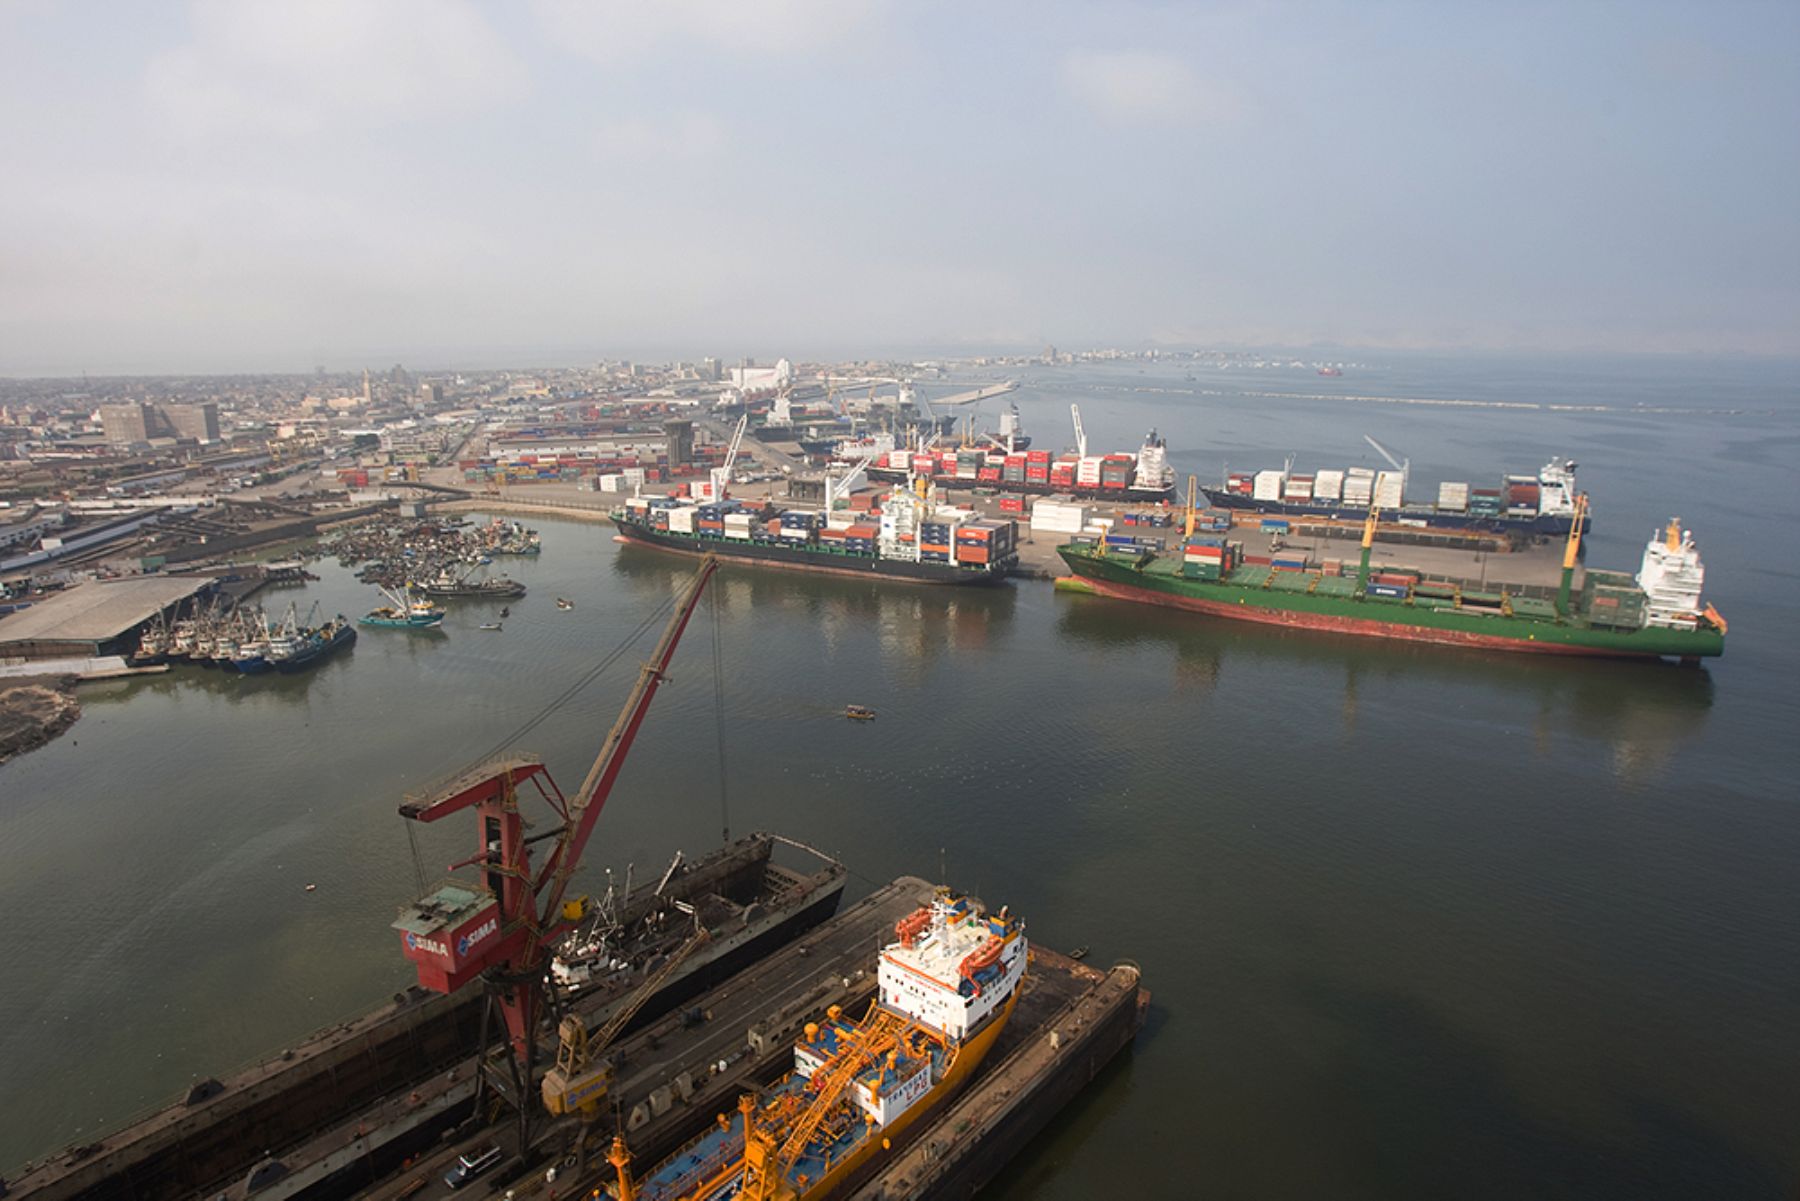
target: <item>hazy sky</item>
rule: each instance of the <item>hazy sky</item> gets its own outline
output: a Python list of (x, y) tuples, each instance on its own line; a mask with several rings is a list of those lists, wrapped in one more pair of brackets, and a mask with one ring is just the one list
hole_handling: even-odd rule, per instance
[(1314, 4), (887, 4), (849, 0), (535, 0), (503, 5), (450, 0), (211, 0), (186, 4), (0, 2), (0, 374), (218, 370), (583, 361), (602, 354), (810, 356), (1040, 345), (1261, 343), (1800, 352), (1800, 3)]

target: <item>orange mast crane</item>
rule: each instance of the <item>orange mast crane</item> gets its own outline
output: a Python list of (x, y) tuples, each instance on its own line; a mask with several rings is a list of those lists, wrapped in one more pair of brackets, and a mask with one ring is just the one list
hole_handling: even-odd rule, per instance
[(746, 1123), (744, 1171), (738, 1194), (739, 1201), (765, 1201), (774, 1195), (783, 1176), (800, 1155), (862, 1071), (893, 1046), (907, 1025), (906, 1018), (875, 1005), (861, 1026), (845, 1039), (834, 1060), (817, 1071), (811, 1084), (816, 1094), (786, 1132), (755, 1129), (752, 1124), (753, 1099), (740, 1104)]
[[(415, 964), (422, 987), (448, 994), (480, 978), (499, 1007), (522, 1084), (529, 1082), (549, 945), (574, 923), (562, 905), (565, 892), (684, 630), (717, 563), (711, 556), (704, 559), (678, 602), (649, 661), (642, 666), (632, 691), (574, 797), (565, 799), (542, 762), (530, 757), (507, 757), (476, 766), (434, 794), (401, 804), (400, 815), (415, 822), (434, 822), (467, 809), (476, 809), (478, 842), (475, 854), (450, 867), (479, 866), (479, 884), (449, 883), (407, 908), (393, 925), (402, 934), (403, 954)], [(528, 837), (518, 793), (526, 785), (534, 787), (560, 819), (554, 830)], [(533, 869), (530, 846), (553, 836), (555, 840), (541, 867)]]

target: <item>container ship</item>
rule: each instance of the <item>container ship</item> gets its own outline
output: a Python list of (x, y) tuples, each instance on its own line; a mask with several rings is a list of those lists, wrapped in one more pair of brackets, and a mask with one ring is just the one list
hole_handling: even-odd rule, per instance
[(1046, 450), (985, 450), (978, 447), (947, 450), (894, 450), (867, 469), (871, 480), (897, 480), (923, 476), (946, 488), (987, 488), (1021, 493), (1058, 494), (1132, 502), (1153, 503), (1169, 499), (1175, 492), (1175, 476), (1167, 461), (1166, 443), (1153, 429), (1136, 455), (1121, 453), (1100, 455), (1070, 454), (1055, 455)]
[(1222, 487), (1202, 487), (1208, 501), (1219, 508), (1255, 511), (1266, 515), (1359, 521), (1374, 503), (1396, 523), (1432, 528), (1464, 529), (1561, 537), (1571, 531), (1576, 493), (1575, 463), (1556, 457), (1534, 476), (1508, 474), (1494, 488), (1475, 488), (1464, 482), (1440, 482), (1435, 502), (1407, 501), (1408, 469), (1404, 463), (1382, 472), (1364, 468), (1319, 470), (1312, 473), (1293, 473), (1291, 467), (1253, 472), (1227, 472)]
[(631, 498), (611, 515), (622, 540), (690, 554), (710, 554), (771, 566), (859, 576), (876, 576), (947, 585), (973, 585), (999, 582), (1017, 561), (1017, 529), (1015, 521), (982, 520), (973, 511), (938, 504), (933, 497), (901, 487), (877, 498), (850, 497), (851, 505), (869, 503), (869, 509), (763, 509), (730, 499), (701, 504), (686, 498)]
[(1553, 597), (1531, 596), (1498, 584), (1478, 590), (1458, 581), (1431, 581), (1412, 571), (1371, 572), (1369, 562), (1375, 516), (1366, 518), (1360, 566), (1353, 577), (1330, 574), (1298, 557), (1247, 564), (1240, 545), (1219, 536), (1187, 537), (1178, 556), (1133, 547), (1073, 543), (1057, 548), (1075, 582), (1063, 586), (1116, 598), (1179, 608), (1223, 618), (1449, 645), (1534, 653), (1617, 657), (1673, 657), (1689, 662), (1722, 654), (1727, 622), (1700, 598), (1705, 572), (1692, 536), (1675, 521), (1648, 542), (1637, 575), (1588, 569), (1579, 590), (1571, 587), (1581, 530), (1578, 520), (1569, 536), (1560, 585)]
[(794, 1070), (760, 1094), (741, 1098), (736, 1119), (721, 1114), (716, 1126), (635, 1182), (623, 1138), (616, 1138), (609, 1158), (619, 1173), (614, 1198), (639, 1201), (810, 1201), (840, 1192), (874, 1170), (879, 1159), (975, 1073), (1012, 1015), (1027, 965), (1028, 947), (1021, 922), (1002, 908), (997, 915), (978, 912), (970, 901), (941, 889), (931, 904), (898, 922), (895, 940), (879, 953), (877, 996), (861, 1020), (850, 1020), (834, 1005), (822, 1023), (809, 1023), (794, 1048)]

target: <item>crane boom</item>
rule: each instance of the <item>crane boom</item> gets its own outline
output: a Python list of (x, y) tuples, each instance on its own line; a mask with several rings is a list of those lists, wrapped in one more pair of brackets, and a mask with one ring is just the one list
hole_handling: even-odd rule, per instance
[[(477, 765), (427, 797), (407, 800), (398, 811), (411, 821), (432, 822), (469, 808), (477, 810), (477, 853), (458, 866), (479, 865), (480, 879), (471, 886), (460, 881), (446, 884), (405, 909), (392, 926), (402, 934), (403, 952), (416, 966), (422, 987), (448, 994), (478, 979), (486, 979), (500, 1009), (515, 1056), (528, 1076), (548, 941), (562, 934), (572, 922), (562, 911), (562, 898), (682, 635), (717, 562), (708, 555), (683, 592), (656, 647), (573, 799), (563, 797), (542, 762), (528, 756), (511, 756)], [(530, 784), (561, 819), (553, 846), (540, 871), (533, 873), (527, 823), (519, 806), (519, 791)]]
[(1370, 435), (1364, 435), (1365, 439), (1395, 470), (1405, 474), (1409, 468), (1409, 459), (1404, 463), (1398, 459)]
[(1078, 404), (1071, 403), (1071, 409), (1078, 457), (1087, 458), (1087, 441)]

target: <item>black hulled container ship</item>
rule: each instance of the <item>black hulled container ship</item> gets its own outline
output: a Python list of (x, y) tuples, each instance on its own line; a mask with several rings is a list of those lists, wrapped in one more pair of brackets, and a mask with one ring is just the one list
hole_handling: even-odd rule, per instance
[(982, 519), (971, 510), (938, 504), (928, 484), (920, 491), (898, 486), (880, 497), (878, 506), (841, 512), (806, 508), (781, 509), (729, 499), (708, 503), (677, 497), (633, 497), (612, 514), (621, 541), (689, 554), (710, 554), (763, 566), (860, 576), (876, 576), (939, 585), (976, 585), (1000, 582), (1017, 560), (1017, 523)]

